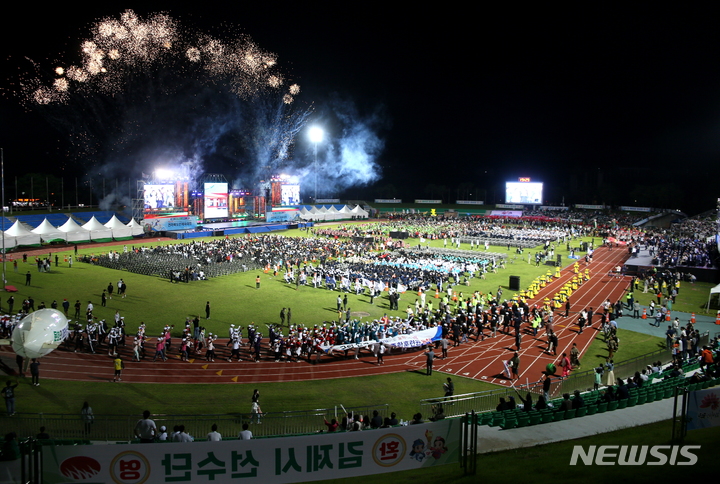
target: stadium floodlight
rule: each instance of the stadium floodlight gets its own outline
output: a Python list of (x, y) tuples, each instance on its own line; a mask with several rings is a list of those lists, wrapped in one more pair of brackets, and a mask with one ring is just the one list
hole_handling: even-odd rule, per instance
[(314, 126), (309, 129), (309, 133), (308, 133), (310, 141), (314, 143), (314, 160), (315, 180), (315, 184), (314, 203), (316, 203), (317, 197), (318, 174), (317, 161), (317, 148), (318, 144), (322, 142), (324, 134), (322, 128)]
[(174, 179), (175, 175), (175, 174), (172, 170), (168, 169), (164, 169), (160, 168), (161, 169), (156, 169), (154, 173), (155, 179), (160, 180), (170, 180)]
[(321, 143), (323, 140), (324, 135), (324, 131), (320, 127), (314, 126), (309, 129), (309, 137), (310, 141), (317, 144), (317, 143)]

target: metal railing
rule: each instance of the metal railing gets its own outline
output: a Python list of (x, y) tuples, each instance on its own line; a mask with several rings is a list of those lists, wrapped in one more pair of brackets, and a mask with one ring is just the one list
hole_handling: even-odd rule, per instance
[[(170, 434), (175, 425), (185, 425), (185, 431), (198, 440), (205, 440), (213, 424), (217, 424), (218, 428), (224, 439), (236, 438), (241, 430), (244, 423), (248, 423), (254, 437), (267, 437), (314, 433), (326, 429), (323, 419), (337, 418), (340, 422), (344, 414), (342, 407), (268, 413), (259, 417), (251, 414), (187, 415), (155, 414), (151, 416), (158, 429), (164, 425)], [(42, 425), (52, 439), (71, 439), (101, 441), (130, 441), (134, 439), (134, 429), (139, 416), (95, 415), (88, 432), (80, 415), (58, 414), (39, 414), (18, 413), (13, 417), (0, 417), (0, 427), (16, 432), (20, 438), (37, 436)], [(388, 403), (349, 408), (345, 409), (355, 415), (371, 416), (376, 409), (382, 418), (390, 416)]]
[(449, 397), (441, 397), (425, 399), (420, 402), (420, 412), (423, 418), (426, 419), (433, 417), (441, 406), (446, 417), (452, 417), (461, 416), (471, 412), (480, 413), (493, 410), (497, 407), (499, 399), (517, 395), (514, 388), (508, 388), (504, 387), (496, 389), (480, 392), (456, 395)]
[[(437, 414), (438, 408), (442, 407), (446, 417), (453, 417), (460, 416), (473, 412), (480, 413), (495, 410), (500, 398), (517, 397), (517, 391), (524, 396), (528, 392), (535, 396), (543, 394), (541, 381), (518, 385), (480, 392), (458, 395), (451, 397), (441, 397), (424, 399), (420, 401), (420, 412), (425, 419)], [(567, 378), (553, 378), (549, 397), (553, 399), (561, 396), (565, 393), (572, 393), (576, 390), (585, 391), (593, 389), (595, 381), (595, 368), (589, 370), (572, 372)], [(646, 368), (653, 363), (659, 361), (665, 364), (671, 361), (671, 353), (669, 349), (659, 349), (659, 350), (613, 364), (615, 376), (625, 379)], [(699, 348), (709, 343), (709, 331), (700, 335), (698, 343)], [(603, 375), (603, 387), (606, 382), (606, 375)]]

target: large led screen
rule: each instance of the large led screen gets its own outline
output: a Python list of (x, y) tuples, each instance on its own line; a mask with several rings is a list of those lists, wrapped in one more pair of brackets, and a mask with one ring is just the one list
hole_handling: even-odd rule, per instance
[(506, 182), (506, 203), (511, 204), (543, 204), (543, 183), (539, 182)]
[(172, 184), (146, 184), (144, 187), (144, 206), (145, 210), (154, 210), (175, 208), (175, 203), (174, 194), (175, 186)]
[(284, 206), (292, 205), (296, 205), (300, 203), (300, 186), (297, 184), (283, 184), (281, 188), (281, 204)]
[(228, 216), (228, 183), (204, 183), (204, 218), (208, 219), (213, 218), (224, 218)]

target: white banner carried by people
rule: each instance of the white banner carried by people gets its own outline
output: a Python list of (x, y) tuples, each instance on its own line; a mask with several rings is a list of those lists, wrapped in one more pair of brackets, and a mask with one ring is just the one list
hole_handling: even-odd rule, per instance
[(320, 345), (324, 352), (344, 351), (356, 348), (362, 348), (380, 344), (391, 347), (406, 348), (415, 348), (425, 346), (434, 343), (442, 338), (442, 327), (435, 327), (407, 334), (401, 334), (396, 336), (384, 338), (377, 341), (373, 340), (356, 343), (350, 343), (338, 345)]

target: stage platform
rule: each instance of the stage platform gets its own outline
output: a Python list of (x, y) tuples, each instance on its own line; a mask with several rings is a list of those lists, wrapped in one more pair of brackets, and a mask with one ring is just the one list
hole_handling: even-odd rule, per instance
[[(637, 275), (643, 272), (647, 272), (656, 267), (660, 270), (664, 268), (653, 265), (653, 257), (651, 256), (647, 246), (641, 246), (636, 257), (629, 258), (625, 263), (625, 273), (629, 275)], [(674, 272), (676, 271), (693, 274), (696, 276), (698, 282), (707, 282), (717, 284), (720, 280), (720, 271), (713, 267), (676, 266), (671, 268)], [(626, 250), (624, 247), (612, 250)]]
[(165, 231), (165, 236), (177, 239), (188, 239), (215, 236), (219, 236), (243, 234), (264, 233), (292, 229), (302, 229), (312, 227), (315, 223), (306, 221), (298, 222), (269, 223), (256, 221), (226, 221), (222, 222), (205, 223), (200, 225), (197, 230)]
[(205, 230), (223, 230), (233, 228), (241, 228), (257, 226), (266, 225), (268, 224), (266, 222), (254, 221), (243, 220), (241, 221), (229, 221), (225, 222), (205, 223), (200, 226)]

